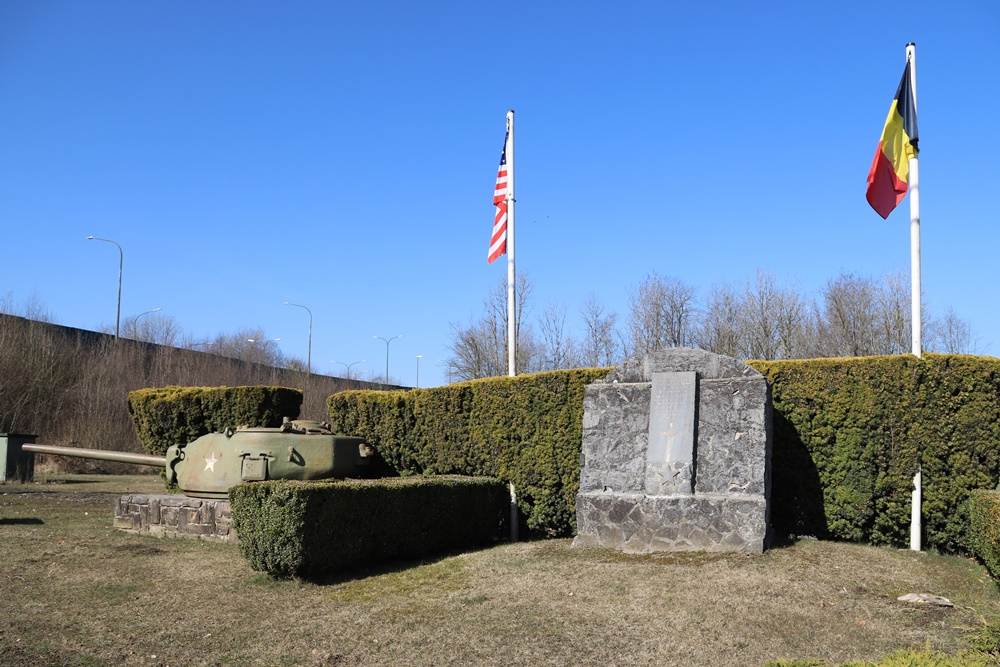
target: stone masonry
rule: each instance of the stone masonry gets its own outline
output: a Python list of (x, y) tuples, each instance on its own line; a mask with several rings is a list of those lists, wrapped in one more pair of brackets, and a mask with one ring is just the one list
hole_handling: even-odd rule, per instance
[(770, 386), (761, 374), (738, 360), (696, 349), (674, 348), (626, 361), (603, 380), (589, 385), (585, 390), (580, 490), (577, 499), (578, 534), (573, 546), (601, 546), (633, 553), (692, 550), (762, 552), (768, 544), (772, 427)]
[(237, 537), (233, 527), (229, 501), (225, 499), (202, 499), (179, 495), (166, 495), (126, 494), (116, 500), (114, 527), (127, 532), (163, 537), (182, 537), (212, 541), (237, 543)]

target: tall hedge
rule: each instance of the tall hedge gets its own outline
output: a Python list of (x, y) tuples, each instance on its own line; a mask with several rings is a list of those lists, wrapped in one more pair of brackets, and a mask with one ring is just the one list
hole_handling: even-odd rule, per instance
[(968, 503), (970, 524), (969, 537), (970, 547), (972, 551), (987, 568), (995, 580), (1000, 578), (1000, 491), (992, 490), (975, 490), (970, 495)]
[(495, 477), (514, 484), (518, 502), (529, 529), (549, 536), (571, 535), (575, 528), (575, 500), (579, 485), (579, 462), (582, 439), (582, 406), (584, 386), (610, 372), (610, 368), (546, 372), (509, 378), (490, 378), (430, 389), (389, 392), (351, 391), (334, 394), (328, 398), (329, 413), (335, 432), (363, 436), (399, 474), (454, 474)]
[(128, 396), (128, 409), (140, 442), (149, 454), (164, 455), (169, 445), (188, 443), (205, 434), (223, 431), (227, 427), (235, 428), (242, 425), (265, 427), (281, 426), (283, 417), (297, 419), (302, 401), (302, 390), (281, 387), (252, 386), (244, 387), (187, 387), (169, 386), (131, 391)]
[(968, 510), (965, 502), (971, 489), (995, 487), (1000, 471), (1000, 358), (928, 354), (919, 359), (909, 355), (750, 363), (772, 382), (775, 423), (772, 496), (774, 524), (779, 531), (899, 546), (908, 543), (912, 480), (918, 464), (922, 467), (924, 536), (926, 545), (950, 551), (967, 551)]
[[(777, 535), (812, 535), (903, 547), (908, 542), (912, 480), (918, 463), (923, 467), (924, 544), (949, 551), (967, 551), (968, 510), (965, 502), (971, 489), (996, 487), (1000, 471), (1000, 358), (928, 354), (919, 359), (909, 355), (748, 363), (764, 374), (772, 384), (774, 423), (772, 518)], [(608, 369), (592, 369), (484, 380), (406, 393), (348, 392), (332, 395), (327, 403), (337, 431), (364, 436), (400, 474), (447, 473), (494, 476), (514, 483), (530, 528), (551, 535), (571, 534), (575, 526), (574, 503), (579, 484), (583, 386), (607, 374)]]

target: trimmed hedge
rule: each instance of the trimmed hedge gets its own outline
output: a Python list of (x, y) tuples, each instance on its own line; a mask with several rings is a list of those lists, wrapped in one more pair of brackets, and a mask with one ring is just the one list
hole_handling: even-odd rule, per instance
[(990, 490), (976, 490), (971, 493), (968, 501), (969, 517), (969, 542), (974, 554), (986, 567), (994, 579), (1000, 579), (1000, 491)]
[(968, 514), (965, 501), (972, 489), (996, 487), (1000, 466), (1000, 359), (974, 356), (926, 354), (920, 359), (907, 355), (877, 357), (763, 362), (748, 362), (772, 382), (775, 434), (773, 455), (772, 514), (777, 534), (805, 534), (900, 547), (908, 542), (912, 478), (919, 463), (923, 472), (923, 514), (926, 545), (948, 551), (967, 551)]
[(187, 387), (169, 386), (131, 391), (128, 396), (128, 409), (140, 442), (147, 453), (155, 455), (164, 455), (168, 447), (174, 444), (186, 444), (203, 435), (241, 426), (274, 427), (280, 426), (284, 417), (294, 419), (298, 417), (302, 400), (302, 390), (279, 387), (252, 386), (242, 387)]
[(376, 480), (342, 480), (322, 482), (272, 481), (234, 486), (229, 495), (240, 551), (253, 568), (277, 576), (314, 576), (352, 566), (420, 556), (488, 544), (499, 538), (509, 506), (508, 486), (498, 479), (443, 476), (431, 478), (391, 478)]
[[(912, 478), (919, 462), (923, 471), (924, 544), (947, 551), (968, 551), (968, 510), (965, 502), (971, 489), (995, 487), (1000, 473), (1000, 358), (928, 354), (919, 359), (910, 355), (749, 363), (771, 381), (774, 407), (774, 444), (772, 462), (772, 520), (777, 535), (810, 535), (900, 547), (908, 543)], [(402, 475), (453, 473), (494, 476), (514, 483), (529, 529), (553, 536), (572, 534), (575, 528), (575, 498), (579, 485), (583, 389), (587, 383), (605, 376), (610, 369), (588, 369), (482, 380), (410, 392), (342, 392), (327, 399), (334, 430), (364, 437)]]
[(431, 389), (389, 392), (351, 391), (334, 394), (327, 401), (334, 432), (362, 436), (400, 475), (427, 474), (454, 474), (495, 477), (514, 484), (519, 507), (530, 530), (552, 536), (571, 535), (575, 530), (575, 502), (579, 486), (584, 386), (605, 376), (611, 368), (546, 372), (509, 378), (488, 378)]

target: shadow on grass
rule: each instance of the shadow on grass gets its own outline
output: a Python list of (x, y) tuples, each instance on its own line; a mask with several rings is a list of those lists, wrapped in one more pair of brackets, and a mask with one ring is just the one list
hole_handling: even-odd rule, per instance
[[(574, 558), (602, 562), (628, 562), (649, 564), (699, 566), (725, 560), (740, 560), (758, 558), (763, 554), (734, 551), (710, 552), (701, 550), (695, 551), (667, 551), (637, 554), (623, 552), (615, 549), (598, 547), (572, 548), (567, 546), (568, 538), (547, 539), (536, 536), (536, 539), (519, 540), (520, 543), (535, 544), (532, 552), (537, 558)], [(352, 566), (313, 574), (302, 574), (289, 577), (278, 577), (264, 573), (255, 575), (258, 584), (275, 584), (282, 581), (298, 580), (319, 586), (333, 586), (385, 575), (400, 574), (425, 566), (435, 565), (450, 558), (489, 550), (513, 543), (504, 540), (479, 547), (459, 549), (415, 558), (403, 558), (383, 562)], [(773, 541), (766, 551), (793, 547), (803, 539), (787, 535)]]
[[(637, 554), (632, 554), (608, 548), (590, 547), (577, 549), (566, 547), (566, 539), (536, 540), (537, 546), (532, 551), (534, 557), (545, 559), (550, 558), (577, 558), (582, 561), (612, 563), (657, 564), (667, 566), (679, 566), (698, 567), (721, 561), (749, 562), (771, 551), (790, 548), (803, 541), (813, 541), (814, 538), (798, 538), (787, 535), (773, 541), (764, 554), (735, 551), (714, 552), (702, 551), (667, 551)], [(477, 548), (466, 549), (419, 558), (394, 560), (389, 562), (357, 566), (318, 575), (297, 576), (292, 578), (320, 586), (332, 586), (384, 575), (401, 574), (419, 567), (433, 565), (453, 557), (485, 551), (510, 542), (502, 542)], [(284, 580), (261, 573), (259, 576), (274, 583)]]
[(313, 575), (305, 575), (298, 578), (313, 584), (323, 586), (329, 586), (390, 574), (397, 574), (406, 572), (419, 567), (434, 565), (450, 558), (491, 549), (505, 542), (499, 542), (494, 544), (477, 547), (450, 550), (413, 558), (403, 558), (377, 563), (354, 566), (340, 570), (330, 571)]
[(296, 580), (319, 586), (332, 586), (379, 576), (404, 573), (420, 567), (433, 565), (454, 557), (488, 550), (509, 543), (505, 541), (501, 541), (478, 547), (470, 547), (439, 552), (411, 558), (405, 557), (373, 563), (345, 566), (341, 568), (283, 576), (258, 571), (252, 578), (253, 582), (262, 585), (271, 585)]
[(25, 517), (13, 517), (11, 518), (0, 518), (0, 525), (44, 525), (45, 522), (41, 518)]

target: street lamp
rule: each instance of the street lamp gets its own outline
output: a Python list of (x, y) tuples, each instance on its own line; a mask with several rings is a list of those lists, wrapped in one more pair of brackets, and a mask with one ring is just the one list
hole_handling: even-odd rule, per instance
[(134, 318), (133, 323), (133, 336), (137, 339), (138, 335), (137, 324), (139, 319), (143, 316), (163, 310), (161, 307), (156, 307), (158, 308), (141, 313)]
[(120, 256), (118, 286), (118, 295), (116, 317), (116, 324), (115, 339), (117, 340), (119, 336), (120, 330), (121, 290), (123, 258), (123, 254), (121, 246), (116, 242), (110, 239), (96, 237), (91, 235), (87, 237), (87, 240), (97, 240), (112, 243), (118, 248)]
[(389, 374), (389, 344), (391, 341), (402, 337), (402, 335), (398, 335), (388, 339), (378, 336), (373, 336), (373, 338), (383, 340), (386, 344), (386, 363), (385, 380), (385, 384), (388, 384)]
[(247, 341), (248, 342), (252, 343), (261, 342), (266, 345), (267, 343), (272, 342), (276, 342), (281, 340), (283, 339), (279, 337), (279, 338), (272, 339), (265, 341), (260, 340), (262, 339), (252, 339), (248, 338)]
[(423, 355), (416, 355), (416, 388), (419, 388), (419, 371), (420, 359), (423, 358)]
[(331, 359), (331, 363), (344, 365), (346, 367), (347, 371), (346, 379), (351, 379), (351, 370), (350, 370), (352, 366), (360, 363), (364, 363), (368, 360), (362, 360), (354, 362), (348, 364), (344, 362), (332, 360)]
[(311, 341), (313, 317), (310, 309), (303, 305), (291, 303), (287, 301), (282, 304), (287, 305), (304, 308), (309, 315), (309, 330), (308, 341), (307, 364), (307, 372), (311, 375)]

